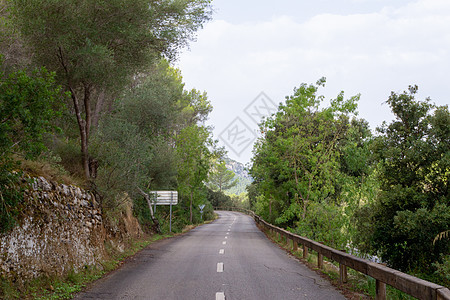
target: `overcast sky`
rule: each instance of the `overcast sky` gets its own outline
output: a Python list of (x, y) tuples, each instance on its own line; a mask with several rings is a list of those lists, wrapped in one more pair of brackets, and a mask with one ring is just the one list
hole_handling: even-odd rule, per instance
[(190, 50), (183, 51), (176, 65), (182, 72), (186, 87), (206, 91), (214, 109), (207, 124), (214, 126), (214, 135), (229, 152), (230, 157), (243, 163), (250, 162), (252, 144), (260, 117), (271, 111), (273, 103), (278, 104), (297, 87), (302, 83), (314, 83), (321, 77), (327, 77), (326, 87), (318, 91), (329, 99), (334, 98), (342, 90), (347, 97), (360, 93), (359, 117), (368, 120), (372, 129), (393, 117), (385, 103), (391, 91), (402, 92), (412, 84), (419, 85), (419, 99), (429, 97), (438, 105), (450, 104), (450, 0), (314, 0), (280, 0), (276, 1), (246, 0), (213, 0), (215, 11), (212, 20), (199, 31), (196, 42), (191, 43)]

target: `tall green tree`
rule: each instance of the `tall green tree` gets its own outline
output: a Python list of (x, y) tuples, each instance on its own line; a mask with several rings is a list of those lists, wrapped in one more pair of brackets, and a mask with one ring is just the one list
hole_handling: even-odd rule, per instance
[(154, 0), (139, 0), (135, 1), (117, 0), (106, 1), (42, 0), (19, 0), (10, 2), (14, 22), (18, 27), (25, 42), (33, 51), (33, 58), (37, 63), (57, 72), (58, 79), (71, 94), (73, 109), (79, 127), (82, 157), (85, 176), (89, 179), (91, 175), (89, 164), (89, 141), (92, 125), (98, 123), (95, 118), (104, 107), (104, 92), (113, 87), (118, 90), (129, 82), (132, 76), (145, 69), (154, 58), (163, 55), (170, 58), (175, 56), (178, 50), (192, 39), (196, 31), (210, 17), (210, 7), (209, 0), (158, 1)]
[(213, 190), (217, 190), (220, 192), (235, 186), (237, 183), (237, 179), (235, 179), (235, 175), (233, 171), (227, 169), (225, 161), (218, 161), (213, 167), (209, 176), (209, 184)]
[(176, 122), (182, 110), (179, 106), (180, 99), (184, 97), (183, 83), (178, 71), (170, 67), (166, 60), (162, 60), (153, 65), (145, 74), (141, 74), (136, 82), (138, 84), (122, 94), (116, 104), (113, 112), (101, 119), (98, 129), (93, 134), (91, 144), (91, 151), (98, 161), (98, 174), (95, 179), (96, 189), (103, 197), (103, 207), (109, 212), (114, 212), (120, 206), (125, 194), (133, 199), (137, 216), (143, 224), (148, 225), (152, 222), (158, 227), (157, 220), (150, 211), (146, 200), (142, 196), (149, 197), (149, 190), (176, 189), (176, 158), (173, 140), (173, 132), (177, 126)]
[(213, 154), (211, 150), (213, 143), (210, 132), (206, 127), (195, 125), (191, 125), (191, 126), (184, 128), (177, 137), (176, 145), (176, 149), (178, 160), (178, 164), (177, 168), (178, 172), (178, 183), (182, 196), (189, 196), (189, 202), (190, 222), (193, 223), (193, 213), (194, 197), (201, 189), (205, 187), (204, 183), (208, 178), (208, 174), (210, 170), (213, 157)]
[(252, 176), (268, 182), (263, 183), (266, 193), (272, 193), (276, 190), (283, 190), (279, 197), (284, 200), (285, 206), (280, 221), (287, 221), (298, 218), (305, 219), (310, 201), (322, 201), (335, 191), (333, 181), (338, 168), (338, 161), (339, 153), (337, 147), (339, 140), (343, 138), (348, 127), (348, 115), (355, 111), (359, 95), (345, 101), (343, 93), (339, 94), (337, 98), (331, 101), (330, 107), (320, 107), (324, 97), (317, 95), (318, 88), (324, 85), (326, 79), (322, 78), (316, 85), (309, 85), (303, 84), (294, 90), (294, 94), (286, 98), (286, 104), (280, 106), (277, 113), (262, 124), (261, 129), (265, 134), (264, 139), (259, 142), (256, 147)]
[(450, 117), (448, 106), (435, 107), (428, 98), (424, 101), (416, 100), (417, 86), (410, 86), (408, 90), (400, 94), (392, 93), (387, 101), (395, 116), (395, 120), (388, 124), (384, 123), (378, 130), (379, 135), (374, 141), (372, 149), (375, 157), (379, 162), (380, 168), (379, 173), (380, 191), (374, 204), (363, 208), (359, 215), (358, 226), (361, 236), (365, 238), (365, 243), (372, 252), (381, 255), (382, 259), (395, 268), (403, 270), (418, 270), (431, 273), (432, 263), (439, 260), (442, 253), (449, 253), (450, 247), (448, 241), (442, 240), (433, 245), (433, 241), (436, 235), (450, 227), (450, 214), (448, 180), (450, 173)]

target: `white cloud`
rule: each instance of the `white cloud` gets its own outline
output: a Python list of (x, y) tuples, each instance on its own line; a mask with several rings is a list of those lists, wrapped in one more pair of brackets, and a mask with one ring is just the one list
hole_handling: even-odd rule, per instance
[[(232, 120), (241, 113), (242, 109), (263, 90), (278, 103), (302, 82), (312, 83), (322, 76), (327, 76), (328, 86), (324, 92), (328, 96), (334, 96), (342, 89), (349, 96), (361, 92), (360, 116), (368, 120), (373, 127), (390, 118), (388, 106), (382, 104), (387, 98), (391, 90), (400, 91), (405, 90), (409, 84), (418, 84), (423, 96), (430, 96), (440, 104), (449, 103), (450, 86), (447, 78), (450, 65), (450, 0), (419, 0), (397, 9), (387, 7), (370, 13), (345, 15), (333, 14), (321, 14), (300, 22), (293, 11), (267, 21), (232, 24), (223, 20), (213, 20), (199, 33), (198, 42), (191, 46), (191, 52), (183, 53), (179, 64), (188, 86), (207, 90), (215, 108), (210, 121), (216, 126), (216, 135)], [(241, 160), (246, 161), (250, 155), (249, 151)]]

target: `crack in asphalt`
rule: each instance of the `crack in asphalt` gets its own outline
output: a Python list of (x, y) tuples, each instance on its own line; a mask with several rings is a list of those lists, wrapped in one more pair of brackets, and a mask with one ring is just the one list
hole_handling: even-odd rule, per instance
[(301, 273), (292, 271), (288, 271), (282, 268), (278, 268), (270, 267), (264, 264), (265, 265), (263, 266), (272, 271), (278, 271), (286, 273), (295, 274), (299, 275), (301, 277), (311, 279), (314, 283), (314, 284), (319, 286), (320, 287), (326, 287), (329, 285), (328, 282), (320, 278), (318, 278), (318, 279)]

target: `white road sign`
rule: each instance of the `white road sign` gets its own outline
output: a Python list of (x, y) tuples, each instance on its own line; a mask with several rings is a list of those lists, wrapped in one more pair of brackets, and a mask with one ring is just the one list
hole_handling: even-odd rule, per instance
[(154, 204), (159, 205), (174, 205), (178, 204), (178, 192), (176, 191), (153, 191), (154, 194), (156, 194), (156, 203), (152, 203)]

